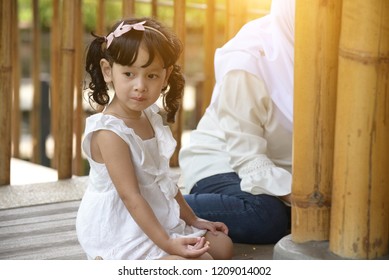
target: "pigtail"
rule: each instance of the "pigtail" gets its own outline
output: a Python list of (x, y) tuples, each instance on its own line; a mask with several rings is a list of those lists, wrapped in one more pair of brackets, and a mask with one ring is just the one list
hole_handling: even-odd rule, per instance
[(163, 106), (167, 114), (167, 122), (171, 123), (175, 123), (175, 116), (180, 107), (182, 97), (185, 84), (185, 80), (183, 74), (181, 73), (181, 69), (179, 65), (173, 65), (173, 69), (170, 75), (168, 83), (168, 88), (165, 92), (163, 96)]
[(105, 57), (103, 47), (104, 42), (105, 44), (105, 38), (97, 36), (93, 34), (96, 37), (91, 43), (88, 49), (86, 59), (86, 72), (89, 73), (91, 80), (89, 84), (89, 89), (91, 90), (88, 94), (90, 101), (93, 101), (100, 105), (104, 106), (109, 103), (108, 87), (104, 79), (103, 74), (101, 70), (100, 64), (100, 60)]

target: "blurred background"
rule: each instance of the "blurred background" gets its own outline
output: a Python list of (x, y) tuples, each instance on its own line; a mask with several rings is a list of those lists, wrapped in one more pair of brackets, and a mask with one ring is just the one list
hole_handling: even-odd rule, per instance
[[(175, 0), (158, 1), (152, 0), (128, 1), (132, 6), (131, 15), (136, 17), (153, 16), (174, 29), (177, 13), (184, 17), (183, 33), (179, 34), (184, 44), (183, 65), (186, 81), (186, 85), (182, 110), (178, 127), (173, 128), (174, 134), (181, 146), (188, 142), (188, 132), (195, 128), (209, 101), (213, 83), (213, 54), (216, 48), (220, 47), (232, 37), (245, 22), (266, 15), (270, 9), (271, 0)], [(58, 61), (53, 61), (53, 45), (61, 38), (54, 34), (55, 29), (52, 24), (60, 24), (62, 19), (54, 17), (61, 17), (64, 1), (56, 0), (17, 0), (17, 28), (18, 32), (17, 45), (19, 53), (19, 61), (13, 61), (13, 65), (18, 64), (20, 76), (19, 100), (20, 116), (20, 125), (13, 122), (13, 134), (12, 147), (14, 157), (40, 164), (44, 166), (57, 168), (53, 159), (55, 152), (55, 142), (53, 138), (53, 129), (52, 95), (53, 67), (58, 65)], [(113, 23), (124, 17), (123, 9), (126, 1), (120, 0), (81, 0), (81, 22), (77, 22), (77, 32), (81, 31), (81, 58), (79, 63), (83, 63), (85, 49), (92, 39), (91, 32), (105, 36)], [(77, 121), (83, 123), (86, 116), (93, 113), (86, 98), (83, 93), (82, 102), (83, 115)], [(78, 175), (86, 175), (89, 167), (81, 155), (81, 165), (74, 173)], [(34, 75), (39, 72), (40, 87), (34, 90)], [(41, 92), (39, 102), (34, 101), (34, 93), (37, 89)], [(81, 88), (85, 88), (85, 73), (81, 73)], [(35, 110), (40, 110), (38, 121), (34, 114)], [(177, 10), (177, 4), (181, 5), (181, 10)], [(73, 148), (73, 153), (77, 153), (77, 149)]]

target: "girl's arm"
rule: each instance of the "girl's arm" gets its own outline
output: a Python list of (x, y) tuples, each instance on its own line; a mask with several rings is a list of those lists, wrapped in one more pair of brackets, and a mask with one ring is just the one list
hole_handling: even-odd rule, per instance
[(228, 230), (227, 226), (223, 223), (219, 222), (211, 222), (197, 217), (193, 211), (184, 198), (180, 190), (179, 189), (175, 198), (180, 207), (180, 218), (186, 222), (186, 224), (196, 227), (200, 229), (206, 229), (216, 234), (217, 234), (218, 231), (224, 232), (222, 233), (228, 234)]
[(201, 241), (197, 238), (193, 238), (171, 239), (156, 217), (148, 202), (141, 195), (133, 164), (129, 147), (118, 135), (111, 131), (106, 130), (95, 132), (92, 138), (92, 154), (97, 162), (104, 162), (111, 178), (122, 201), (135, 221), (148, 237), (159, 247), (167, 253), (188, 257), (197, 257), (206, 252), (208, 248), (205, 246), (200, 246), (203, 248), (189, 249), (188, 245), (193, 245)]

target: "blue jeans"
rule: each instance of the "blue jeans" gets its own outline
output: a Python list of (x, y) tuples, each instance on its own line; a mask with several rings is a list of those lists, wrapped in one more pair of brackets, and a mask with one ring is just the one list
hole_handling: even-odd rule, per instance
[(229, 235), (233, 242), (240, 243), (263, 244), (273, 244), (289, 233), (290, 225), (290, 208), (277, 198), (266, 194), (255, 195), (242, 191), (240, 187), (240, 179), (236, 173), (226, 173), (212, 176), (201, 180), (195, 184), (189, 195), (185, 195), (185, 199), (199, 217), (212, 221), (219, 221), (225, 223), (229, 229)]

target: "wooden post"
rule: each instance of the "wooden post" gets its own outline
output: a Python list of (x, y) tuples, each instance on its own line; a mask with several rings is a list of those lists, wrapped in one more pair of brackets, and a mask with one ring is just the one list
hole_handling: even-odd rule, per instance
[[(97, 23), (96, 32), (97, 34), (101, 36), (104, 36), (106, 32), (105, 29), (106, 29), (105, 26), (105, 0), (98, 0), (97, 7), (97, 20), (96, 25)], [(123, 12), (124, 14), (124, 10), (123, 8)], [(124, 1), (126, 0), (122, 0)]]
[(230, 40), (240, 29), (246, 22), (246, 18), (245, 17), (247, 9), (247, 1), (226, 0), (226, 10), (227, 14), (226, 21), (227, 21), (226, 26), (227, 26), (226, 31), (226, 41)]
[(155, 18), (158, 18), (158, 0), (152, 0), (151, 3), (151, 16)]
[(33, 50), (32, 69), (33, 91), (33, 102), (32, 109), (30, 113), (30, 126), (32, 141), (32, 156), (31, 161), (35, 163), (40, 163), (40, 156), (41, 152), (45, 152), (40, 150), (41, 132), (40, 134), (41, 128), (40, 122), (41, 118), (41, 86), (40, 75), (41, 69), (40, 65), (41, 61), (41, 46), (40, 42), (41, 38), (40, 26), (39, 11), (39, 0), (33, 0)]
[[(186, 0), (174, 0), (174, 24), (173, 28), (185, 47), (185, 38), (186, 28), (185, 20)], [(170, 161), (171, 167), (175, 167), (179, 166), (178, 159), (178, 154), (181, 147), (182, 123), (182, 106), (181, 106), (177, 113), (175, 123), (171, 125), (172, 133), (177, 143), (176, 151), (174, 153)], [(184, 71), (185, 68), (185, 62), (184, 64), (185, 53), (183, 49), (180, 59), (179, 63)]]
[(123, 18), (133, 17), (135, 13), (135, 0), (122, 0), (122, 6)]
[(296, 0), (295, 52), (294, 105), (294, 124), (293, 139), (294, 143), (292, 197), (292, 240), (298, 243), (313, 240), (328, 240), (329, 236), (330, 209), (334, 137), (334, 127), (336, 99), (338, 45), (340, 28), (341, 0), (332, 0), (323, 2), (307, 0)]
[(216, 6), (215, 1), (211, 0), (206, 1), (207, 4), (204, 29), (204, 49), (205, 53), (204, 60), (204, 80), (203, 95), (201, 99), (201, 115), (204, 113), (209, 104), (211, 100), (213, 89), (215, 83), (214, 70), (214, 58), (216, 35), (216, 22), (215, 18), (216, 10)]
[(12, 63), (11, 59), (12, 55), (11, 46), (10, 42), (12, 38), (11, 34), (12, 28), (11, 30), (12, 21), (10, 12), (12, 9), (12, 1), (0, 1), (0, 57), (0, 95), (1, 99), (0, 106), (0, 133), (1, 137), (0, 146), (0, 186), (10, 184), (10, 170), (11, 148), (11, 120), (12, 92)]
[(83, 73), (83, 51), (84, 47), (83, 42), (83, 36), (84, 32), (82, 16), (82, 4), (81, 0), (76, 0), (76, 12), (74, 15), (74, 19), (78, 28), (74, 29), (75, 43), (75, 69), (74, 73), (75, 85), (75, 90), (76, 106), (74, 114), (74, 124), (75, 146), (75, 157), (73, 163), (73, 173), (80, 176), (84, 174), (84, 173), (81, 144), (82, 140), (82, 135), (84, 128), (85, 117), (84, 116), (83, 105), (82, 107), (83, 99), (82, 95), (83, 93), (82, 85)]
[(51, 134), (54, 141), (54, 152), (53, 157), (50, 165), (54, 168), (58, 168), (58, 155), (59, 151), (58, 134), (58, 130), (60, 121), (59, 114), (59, 104), (60, 82), (60, 58), (60, 17), (59, 0), (53, 0), (52, 6), (53, 8), (53, 14), (51, 26), (51, 53), (50, 64), (51, 74), (50, 90), (51, 118)]
[(12, 1), (12, 22), (11, 26), (12, 30), (11, 37), (12, 35), (12, 81), (13, 87), (12, 116), (12, 124), (11, 128), (12, 132), (12, 141), (11, 139), (13, 149), (12, 152), (13, 157), (20, 158), (20, 151), (19, 147), (20, 141), (20, 124), (21, 120), (20, 101), (20, 68), (19, 45), (19, 33), (18, 10), (18, 1)]
[(58, 164), (58, 179), (64, 179), (72, 177), (73, 135), (73, 111), (74, 89), (74, 54), (75, 52), (74, 31), (76, 27), (74, 19), (76, 4), (75, 0), (63, 1), (62, 18), (61, 43), (61, 62), (59, 108), (59, 112), (60, 124), (58, 130), (58, 141), (59, 145)]
[(340, 43), (337, 111), (336, 124), (335, 152), (331, 223), (330, 250), (334, 253), (346, 258), (365, 259), (373, 259), (388, 254), (389, 224), (389, 143), (389, 2), (385, 0), (374, 0), (370, 1), (356, 0), (343, 0), (342, 21), (342, 29)]

